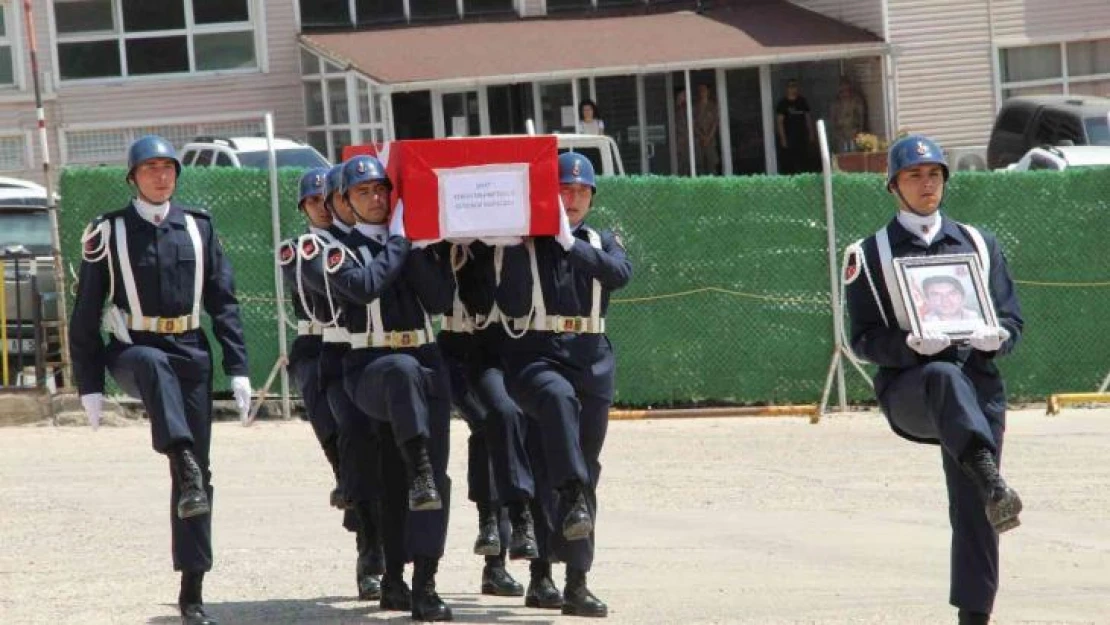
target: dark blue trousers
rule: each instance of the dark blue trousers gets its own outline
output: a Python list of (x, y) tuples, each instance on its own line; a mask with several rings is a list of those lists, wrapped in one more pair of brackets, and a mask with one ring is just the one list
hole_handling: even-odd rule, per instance
[(986, 517), (984, 503), (972, 481), (962, 470), (958, 459), (973, 441), (978, 440), (993, 450), (1000, 462), (1005, 424), (1004, 413), (986, 409), (973, 383), (955, 363), (937, 361), (905, 370), (892, 380), (879, 399), (882, 408), (896, 433), (918, 440), (940, 443), (949, 500), (949, 516), (952, 529), (950, 604), (963, 609), (990, 614), (997, 593), (999, 574), (999, 549), (998, 536)]
[[(181, 335), (163, 336), (137, 332), (131, 333), (135, 344), (125, 344), (112, 339), (107, 346), (107, 369), (124, 392), (142, 401), (151, 422), (153, 450), (164, 454), (177, 444), (190, 444), (203, 475), (210, 505), (214, 505), (210, 466), (212, 400), (211, 395), (211, 359), (207, 340), (202, 331), (193, 331)], [(211, 513), (182, 520), (177, 517), (176, 506), (180, 493), (180, 484), (171, 469), (170, 516), (171, 520), (173, 565), (176, 571), (205, 572), (212, 568)]]
[[(390, 427), (396, 450), (415, 437), (424, 437), (438, 490), (443, 500), (443, 509), (432, 511), (408, 511), (406, 515), (405, 548), (409, 555), (438, 558), (443, 554), (446, 538), (451, 485), (447, 472), (449, 452), (450, 404), (451, 395), (449, 373), (437, 345), (429, 344), (415, 349), (393, 350), (376, 348), (352, 350), (344, 358), (344, 385), (348, 395), (364, 414), (374, 421)], [(405, 471), (399, 456), (391, 459), (383, 458), (382, 467), (383, 482), (394, 484)], [(384, 509), (390, 505), (383, 501), (383, 515)]]
[[(506, 358), (507, 385), (510, 395), (530, 418), (529, 428), (537, 427), (541, 438), (545, 479), (557, 491), (575, 480), (584, 486), (588, 506), (596, 528), (597, 506), (596, 491), (601, 471), (600, 454), (607, 434), (609, 408), (612, 401), (615, 365), (612, 350), (604, 335), (567, 337), (566, 343), (546, 354), (540, 353), (514, 352)], [(551, 550), (553, 557), (581, 570), (588, 571), (592, 566), (595, 544), (594, 534), (584, 541), (564, 541), (559, 525), (573, 503), (556, 496), (556, 510), (552, 515)], [(541, 497), (537, 482), (537, 498)]]

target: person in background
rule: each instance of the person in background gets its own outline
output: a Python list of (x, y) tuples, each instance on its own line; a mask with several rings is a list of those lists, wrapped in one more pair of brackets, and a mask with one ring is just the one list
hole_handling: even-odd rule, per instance
[(605, 125), (600, 116), (596, 103), (588, 98), (580, 102), (579, 109), (580, 120), (579, 123), (580, 133), (587, 134), (601, 135), (605, 134)]
[(851, 83), (847, 77), (841, 77), (839, 84), (837, 97), (833, 102), (830, 109), (830, 117), (833, 127), (833, 150), (837, 153), (851, 152), (856, 150), (855, 137), (864, 130), (866, 122), (865, 107), (862, 97), (854, 90)]
[(776, 134), (778, 141), (778, 152), (779, 174), (792, 174), (803, 173), (810, 170), (810, 162), (811, 147), (815, 142), (815, 132), (809, 104), (801, 94), (798, 80), (791, 79), (787, 81), (785, 97), (779, 101), (775, 108), (776, 118)]

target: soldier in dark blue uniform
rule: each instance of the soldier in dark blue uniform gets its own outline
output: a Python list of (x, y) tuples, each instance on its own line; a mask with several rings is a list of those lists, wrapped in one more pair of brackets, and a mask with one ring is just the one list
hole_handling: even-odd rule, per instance
[[(330, 505), (340, 509), (346, 508), (346, 498), (342, 491), (338, 443), (338, 428), (324, 391), (319, 382), (319, 359), (321, 351), (323, 329), (334, 325), (334, 320), (326, 302), (306, 288), (300, 274), (297, 250), (300, 236), (282, 242), (279, 246), (279, 258), (297, 322), (297, 336), (290, 351), (288, 367), (300, 391), (306, 413), (335, 477), (336, 485), (330, 495)], [(305, 172), (300, 179), (298, 208), (308, 221), (308, 233), (317, 236), (329, 236), (332, 218), (325, 204), (327, 168), (314, 168)]]
[[(208, 339), (200, 325), (201, 308), (210, 316), (241, 416), (245, 423), (251, 395), (245, 341), (231, 271), (208, 212), (170, 202), (182, 167), (171, 144), (158, 136), (145, 136), (129, 146), (127, 179), (137, 194), (128, 207), (99, 216), (85, 231), (77, 295), (70, 324), (70, 348), (81, 401), (94, 427), (100, 419), (106, 369), (122, 390), (141, 400), (150, 417), (154, 450), (168, 456), (171, 472), (173, 566), (182, 573), (179, 601), (183, 624), (208, 625), (216, 623), (203, 609), (202, 580), (212, 565), (211, 528), (212, 489), (209, 462), (212, 409), (212, 362)], [(111, 332), (106, 345), (101, 335), (102, 323)]]
[[(391, 533), (399, 537), (403, 532), (403, 519), (383, 528), (382, 523), (378, 432), (368, 425), (368, 419), (349, 398), (344, 388), (342, 358), (350, 349), (349, 336), (339, 302), (326, 283), (323, 250), (327, 247), (340, 244), (353, 230), (355, 218), (342, 193), (342, 164), (329, 169), (325, 179), (326, 189), (324, 204), (333, 220), (326, 231), (309, 232), (298, 239), (296, 248), (299, 285), (312, 296), (318, 309), (327, 311), (333, 323), (323, 329), (317, 372), (318, 383), (336, 423), (341, 475), (343, 479), (344, 527), (355, 533), (359, 555), (356, 567), (356, 581), (359, 600), (389, 600), (382, 593), (381, 576), (390, 557), (402, 568), (406, 557), (402, 551), (383, 552), (383, 544)], [(407, 587), (396, 590), (404, 596), (395, 597), (397, 602), (408, 602)], [(389, 544), (398, 544), (401, 539), (393, 539)]]
[(513, 321), (525, 335), (504, 345), (506, 385), (511, 396), (538, 426), (543, 452), (542, 464), (548, 481), (558, 491), (558, 511), (550, 516), (558, 525), (551, 533), (553, 555), (567, 564), (563, 614), (605, 617), (608, 608), (587, 589), (586, 576), (593, 562), (597, 486), (601, 469), (600, 457), (614, 391), (615, 360), (612, 346), (605, 333), (605, 317), (611, 292), (625, 286), (632, 277), (632, 267), (617, 233), (595, 230), (583, 224), (596, 190), (592, 164), (583, 154), (565, 153), (559, 157), (560, 195), (564, 206), (559, 235), (532, 239), (524, 246), (507, 247), (503, 280), (498, 291), (499, 303), (506, 312), (532, 309), (530, 315)]
[[(414, 558), (411, 609), (413, 619), (429, 621), (451, 620), (452, 613), (436, 592), (435, 577), (445, 544), (450, 491), (447, 464), (449, 449), (450, 392), (449, 376), (433, 334), (429, 315), (441, 314), (449, 308), (455, 286), (449, 262), (438, 245), (419, 249), (405, 237), (401, 205), (386, 228), (391, 184), (379, 160), (362, 155), (345, 163), (343, 173), (344, 196), (358, 219), (355, 230), (342, 244), (325, 249), (327, 283), (340, 299), (350, 333), (351, 349), (343, 358), (346, 391), (357, 406), (377, 424), (390, 427), (391, 446), (382, 435), (383, 517), (395, 514), (405, 506), (393, 496), (393, 486), (402, 481), (408, 485), (404, 540), (405, 551)], [(404, 584), (388, 559), (383, 586), (383, 608), (399, 608), (385, 601), (386, 587)], [(401, 462), (390, 461), (385, 452), (387, 448), (400, 452)]]
[[(960, 625), (987, 624), (998, 586), (998, 535), (1017, 526), (1022, 501), (998, 474), (1005, 424), (1006, 391), (994, 359), (1011, 352), (1021, 335), (1023, 322), (1017, 297), (1000, 245), (994, 237), (939, 213), (949, 172), (941, 147), (923, 136), (909, 136), (890, 147), (888, 190), (898, 198), (899, 212), (885, 227), (847, 250), (845, 271), (852, 351), (879, 367), (873, 384), (880, 405), (894, 432), (914, 442), (940, 444), (949, 498), (949, 513), (953, 534), (950, 602), (959, 609)], [(933, 333), (913, 334), (894, 273), (893, 258), (975, 253), (997, 313), (998, 326), (980, 326), (966, 342), (953, 342), (949, 335)]]
[(460, 243), (451, 246), (452, 265), (458, 286), (451, 309), (444, 317), (438, 341), (450, 371), (453, 402), (468, 424), (471, 432), (468, 442), (468, 492), (470, 500), (476, 503), (479, 514), (479, 532), (473, 551), (487, 559), (482, 576), (481, 593), (499, 596), (523, 596), (524, 588), (512, 578), (505, 567), (506, 554), (512, 559), (532, 559), (540, 557), (529, 504), (534, 486), (524, 447), (521, 411), (505, 391), (500, 361), (500, 344), (504, 334), (500, 313), (495, 304), (496, 272), (494, 258), (503, 252), (480, 241)]

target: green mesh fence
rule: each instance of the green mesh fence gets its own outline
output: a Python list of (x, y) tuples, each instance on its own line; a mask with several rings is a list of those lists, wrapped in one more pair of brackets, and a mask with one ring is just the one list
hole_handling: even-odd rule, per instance
[[(619, 228), (636, 268), (632, 285), (615, 295), (607, 327), (619, 356), (617, 403), (628, 406), (733, 403), (817, 402), (833, 350), (823, 189), (819, 175), (791, 177), (703, 178), (642, 177), (601, 180), (592, 224)], [(1104, 239), (1110, 220), (1110, 170), (1076, 170), (1065, 173), (960, 173), (950, 181), (947, 214), (995, 233), (1005, 248), (1023, 306), (1027, 332), (1016, 354), (1002, 361), (1012, 399), (1035, 399), (1060, 390), (1094, 390), (1110, 368), (1110, 336), (1102, 331), (1100, 313), (1110, 305), (1110, 259)], [(277, 357), (269, 188), (265, 172), (222, 169), (190, 170), (182, 178), (177, 201), (209, 208), (234, 266), (244, 313), (253, 383), (261, 384)], [(78, 262), (80, 232), (91, 217), (123, 206), (129, 197), (121, 169), (67, 169), (62, 176), (62, 243), (66, 264)], [(893, 216), (894, 205), (879, 176), (844, 174), (834, 178), (839, 253), (847, 243), (873, 232)], [(282, 171), (282, 236), (301, 232), (304, 223), (293, 208), (298, 171)], [(852, 369), (847, 370), (851, 400), (871, 400), (868, 388)]]

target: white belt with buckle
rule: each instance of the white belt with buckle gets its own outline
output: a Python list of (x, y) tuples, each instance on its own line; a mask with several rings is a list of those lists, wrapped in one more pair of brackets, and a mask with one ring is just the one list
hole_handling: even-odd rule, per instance
[(125, 312), (126, 325), (130, 330), (151, 332), (162, 334), (179, 334), (199, 328), (199, 320), (190, 315), (184, 315), (172, 318), (162, 317), (137, 317)]
[(350, 335), (346, 328), (338, 327), (327, 327), (322, 329), (323, 342), (328, 343), (350, 343)]
[(548, 315), (543, 318), (544, 323), (538, 323), (534, 318), (525, 326), (522, 320), (514, 320), (514, 329), (521, 330), (526, 328), (530, 330), (563, 333), (598, 334), (605, 334), (605, 318), (599, 318), (595, 325), (589, 317), (578, 317), (554, 315)]
[(324, 329), (318, 324), (309, 320), (297, 320), (297, 332), (299, 336), (321, 336)]
[(357, 349), (374, 347), (379, 348), (401, 349), (418, 347), (430, 343), (431, 339), (427, 331), (419, 330), (385, 332), (380, 340), (375, 340), (372, 333), (350, 333), (350, 340), (351, 347)]

